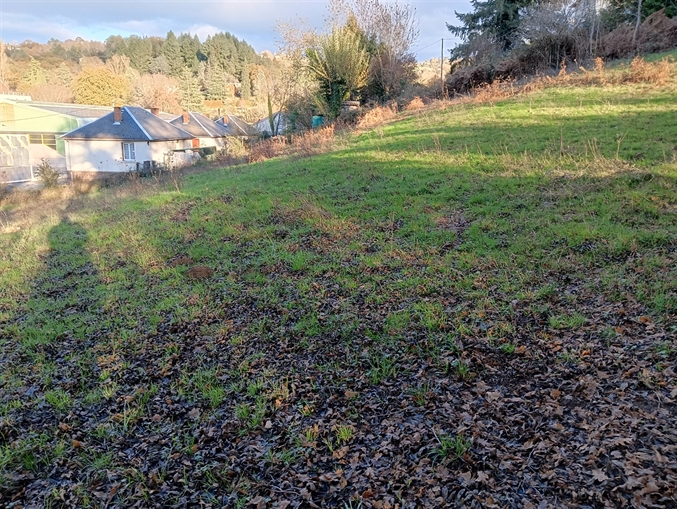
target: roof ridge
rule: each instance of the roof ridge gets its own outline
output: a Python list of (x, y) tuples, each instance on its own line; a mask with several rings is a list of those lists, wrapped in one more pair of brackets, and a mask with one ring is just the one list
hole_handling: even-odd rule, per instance
[(141, 124), (134, 116), (132, 112), (130, 111), (128, 106), (123, 106), (123, 108), (130, 116), (141, 130), (147, 137), (149, 141), (154, 141), (154, 138), (152, 138)]
[(205, 130), (210, 137), (215, 137), (215, 135), (209, 131), (209, 129), (202, 124), (194, 113), (195, 112), (189, 112), (189, 115), (193, 118), (194, 118), (197, 123)]

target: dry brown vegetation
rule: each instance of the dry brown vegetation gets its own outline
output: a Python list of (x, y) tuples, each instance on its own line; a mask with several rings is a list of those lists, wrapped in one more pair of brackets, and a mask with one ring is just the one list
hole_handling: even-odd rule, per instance
[(255, 163), (283, 155), (294, 156), (307, 157), (325, 152), (333, 147), (333, 143), (335, 135), (335, 128), (333, 124), (319, 129), (307, 131), (298, 135), (293, 135), (289, 137), (281, 136), (274, 137), (259, 141), (251, 145), (249, 153), (249, 163)]
[(677, 69), (673, 58), (667, 57), (655, 62), (649, 62), (640, 57), (635, 57), (629, 64), (608, 68), (601, 57), (597, 57), (594, 61), (594, 68), (589, 70), (582, 66), (575, 72), (567, 72), (567, 66), (563, 63), (557, 76), (538, 76), (521, 84), (514, 79), (495, 80), (491, 83), (482, 83), (470, 89), (468, 93), (454, 99), (454, 103), (473, 103), (480, 104), (496, 102), (520, 94), (530, 93), (547, 87), (586, 86), (601, 86), (644, 83), (664, 87), (672, 84), (677, 76)]
[(367, 111), (359, 120), (357, 124), (358, 128), (371, 128), (379, 125), (395, 117), (397, 113), (397, 107), (395, 103), (390, 105), (378, 106)]
[(418, 96), (415, 96), (409, 103), (405, 105), (403, 109), (406, 111), (414, 111), (419, 110), (425, 107), (425, 104), (422, 99)]
[(677, 46), (677, 18), (668, 19), (663, 9), (650, 15), (639, 27), (636, 38), (633, 39), (634, 25), (626, 24), (620, 26), (605, 36), (602, 41), (601, 55), (606, 58), (621, 58), (636, 55), (666, 51)]

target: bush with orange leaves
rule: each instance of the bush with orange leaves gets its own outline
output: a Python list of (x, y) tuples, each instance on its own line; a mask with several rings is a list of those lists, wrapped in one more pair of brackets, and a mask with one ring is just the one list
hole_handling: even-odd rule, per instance
[(249, 153), (249, 163), (256, 163), (282, 155), (287, 151), (287, 141), (285, 137), (281, 136), (277, 136), (256, 142), (251, 145)]
[(374, 107), (366, 112), (360, 119), (357, 124), (359, 128), (368, 128), (377, 126), (382, 124), (386, 121), (395, 117), (397, 113), (397, 107), (396, 102), (388, 105)]
[(580, 65), (581, 73), (567, 74), (564, 66), (556, 78), (546, 80), (557, 85), (570, 85), (574, 86), (587, 85), (616, 85), (626, 83), (647, 83), (664, 86), (672, 82), (677, 73), (674, 60), (671, 56), (655, 62), (647, 62), (641, 57), (635, 57), (628, 66), (611, 69), (606, 68), (602, 58), (596, 57), (594, 70), (587, 70)]
[(675, 62), (671, 57), (665, 58), (656, 62), (647, 62), (640, 57), (635, 57), (630, 64), (630, 72), (627, 81), (635, 83), (650, 83), (663, 86), (669, 83), (674, 77), (676, 73)]
[(416, 95), (409, 103), (405, 105), (403, 109), (406, 111), (414, 111), (422, 109), (425, 105), (421, 97), (417, 96)]
[(332, 147), (335, 133), (333, 124), (315, 130), (307, 131), (300, 135), (292, 136), (292, 153), (303, 157), (307, 157), (325, 152)]

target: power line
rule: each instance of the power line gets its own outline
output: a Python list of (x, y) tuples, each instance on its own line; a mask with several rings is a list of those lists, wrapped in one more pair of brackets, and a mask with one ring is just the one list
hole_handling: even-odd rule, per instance
[(442, 41), (455, 41), (455, 39), (439, 39), (441, 40), (436, 40), (426, 46), (418, 48), (412, 51), (412, 53), (417, 53), (421, 51), (439, 43)]

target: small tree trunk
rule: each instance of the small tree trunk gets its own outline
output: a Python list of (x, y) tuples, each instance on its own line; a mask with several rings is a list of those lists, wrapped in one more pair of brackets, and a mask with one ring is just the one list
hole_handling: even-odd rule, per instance
[(632, 38), (633, 43), (636, 42), (636, 39), (641, 20), (641, 14), (642, 0), (638, 0), (637, 17), (635, 27), (633, 34), (633, 40)]
[(590, 30), (589, 47), (589, 54), (592, 56), (594, 53), (594, 36), (596, 21), (597, 21), (596, 2), (593, 2), (591, 10), (592, 12), (592, 22)]

